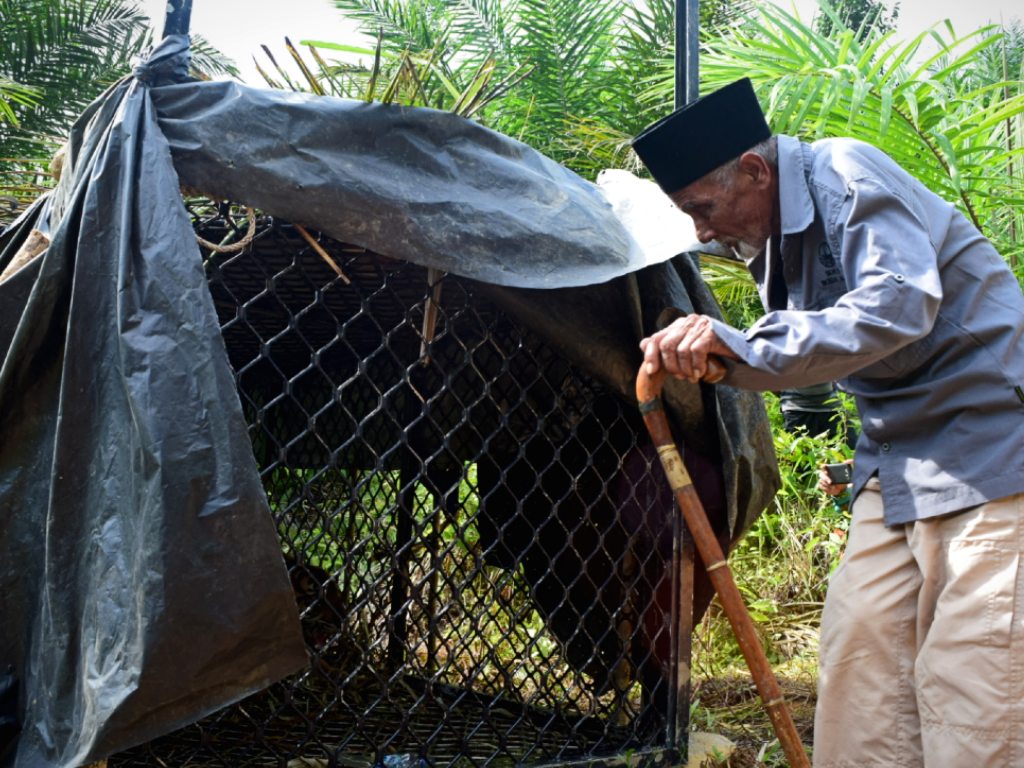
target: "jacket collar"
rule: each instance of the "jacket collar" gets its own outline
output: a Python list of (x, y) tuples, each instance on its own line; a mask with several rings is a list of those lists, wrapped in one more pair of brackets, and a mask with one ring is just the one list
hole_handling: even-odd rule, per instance
[(778, 157), (780, 220), (783, 237), (805, 231), (813, 222), (815, 211), (809, 187), (809, 180), (812, 158), (809, 146), (791, 136), (777, 135)]

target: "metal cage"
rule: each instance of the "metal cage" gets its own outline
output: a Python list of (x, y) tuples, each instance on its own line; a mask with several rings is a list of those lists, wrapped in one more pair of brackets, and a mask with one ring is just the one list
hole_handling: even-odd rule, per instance
[[(178, 732), (111, 758), (110, 766), (470, 766), (677, 763), (685, 753), (688, 700), (674, 671), (689, 652), (690, 634), (680, 631), (672, 506), (635, 404), (624, 401), (570, 364), (542, 338), (497, 308), (482, 285), (327, 239), (291, 224), (260, 215), (251, 242), (239, 250), (205, 248), (205, 266), (256, 456), (300, 610), (310, 661), (308, 670)], [(190, 205), (197, 234), (214, 243), (235, 242), (246, 229), (244, 210), (194, 201)]]

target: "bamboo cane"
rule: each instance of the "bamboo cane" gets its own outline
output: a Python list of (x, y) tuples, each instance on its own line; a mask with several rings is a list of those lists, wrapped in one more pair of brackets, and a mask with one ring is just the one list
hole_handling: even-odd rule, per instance
[(741, 650), (791, 768), (810, 768), (810, 764), (778, 684), (762, 648), (751, 618), (739, 592), (720, 546), (672, 437), (666, 416), (661, 403), (660, 395), (666, 376), (664, 369), (650, 376), (641, 366), (636, 383), (636, 392), (643, 419), (655, 445), (676, 500)]

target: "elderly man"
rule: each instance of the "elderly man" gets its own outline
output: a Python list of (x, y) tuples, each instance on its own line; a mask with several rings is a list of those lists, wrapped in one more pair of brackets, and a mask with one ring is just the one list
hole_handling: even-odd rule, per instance
[(805, 143), (769, 132), (749, 80), (740, 80), (677, 111), (639, 135), (633, 146), (665, 193), (694, 220), (700, 240), (727, 243), (744, 259), (759, 288), (766, 314), (745, 333), (706, 316), (689, 315), (643, 341), (644, 365), (692, 382), (719, 373), (713, 362), (724, 361), (724, 385), (772, 391), (835, 380), (856, 397), (863, 424), (856, 451), (850, 543), (829, 587), (822, 622), (814, 766), (927, 766), (931, 768), (1024, 767), (1024, 387), (1024, 298), (1013, 275), (988, 240), (957, 211), (876, 148), (848, 138)]

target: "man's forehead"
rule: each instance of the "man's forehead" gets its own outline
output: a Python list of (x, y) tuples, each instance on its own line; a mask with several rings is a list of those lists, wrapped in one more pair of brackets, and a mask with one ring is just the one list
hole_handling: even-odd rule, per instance
[(689, 185), (678, 190), (669, 195), (670, 199), (674, 202), (677, 207), (682, 208), (685, 206), (693, 206), (705, 201), (712, 200), (720, 191), (720, 186), (710, 184), (701, 179)]

